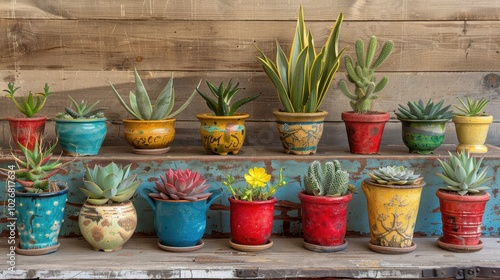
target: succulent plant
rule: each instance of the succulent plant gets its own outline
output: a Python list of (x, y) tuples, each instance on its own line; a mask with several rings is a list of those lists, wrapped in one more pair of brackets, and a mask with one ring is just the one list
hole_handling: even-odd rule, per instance
[(388, 84), (388, 78), (384, 77), (377, 83), (374, 74), (375, 70), (386, 60), (393, 50), (393, 42), (389, 41), (385, 42), (376, 60), (373, 63), (373, 59), (377, 48), (377, 38), (372, 35), (366, 53), (366, 58), (364, 55), (365, 50), (363, 41), (359, 38), (355, 44), (355, 48), (357, 60), (356, 64), (354, 64), (352, 59), (349, 55), (345, 55), (345, 60), (346, 74), (349, 81), (355, 85), (355, 89), (354, 93), (351, 93), (347, 86), (347, 84), (344, 80), (340, 80), (338, 85), (343, 94), (350, 99), (351, 99), (350, 104), (355, 113), (367, 113), (372, 110), (373, 102), (379, 98), (373, 94), (379, 92)]
[(490, 102), (490, 99), (486, 98), (476, 99), (471, 99), (468, 97), (466, 97), (466, 101), (461, 100), (463, 99), (458, 98), (461, 104), (461, 106), (455, 106), (455, 108), (459, 110), (459, 112), (455, 112), (455, 115), (462, 116), (476, 116), (483, 115), (485, 106)]
[(74, 109), (67, 107), (64, 109), (66, 113), (60, 113), (56, 115), (56, 118), (63, 119), (84, 119), (103, 118), (104, 115), (102, 111), (106, 108), (100, 108), (93, 110), (92, 109), (101, 101), (97, 101), (91, 105), (87, 107), (87, 101), (83, 100), (79, 103), (74, 100), (71, 96), (68, 96), (72, 103)]
[(109, 82), (118, 100), (128, 113), (138, 120), (162, 120), (174, 117), (185, 109), (190, 104), (196, 93), (196, 89), (182, 106), (177, 109), (176, 111), (172, 112), (174, 106), (175, 96), (173, 85), (173, 78), (171, 78), (164, 89), (160, 93), (156, 100), (153, 104), (136, 69), (134, 67), (135, 85), (135, 92), (130, 91), (129, 96), (130, 106), (127, 104), (112, 84)]
[(231, 79), (226, 87), (222, 81), (219, 86), (220, 87), (216, 87), (209, 82), (206, 82), (211, 92), (216, 98), (212, 98), (198, 89), (197, 87), (196, 90), (205, 100), (209, 109), (213, 111), (216, 116), (233, 116), (239, 108), (243, 105), (256, 99), (259, 95), (244, 98), (237, 100), (231, 107), (231, 100), (240, 90), (238, 82), (233, 88)]
[(414, 171), (403, 166), (388, 166), (384, 167), (381, 167), (377, 170), (375, 170), (369, 174), (370, 178), (379, 184), (386, 185), (409, 185), (418, 184), (424, 179), (418, 174), (414, 174)]
[(307, 194), (318, 196), (340, 196), (345, 195), (349, 190), (356, 194), (356, 190), (354, 186), (349, 184), (349, 173), (341, 169), (340, 163), (337, 159), (333, 161), (328, 161), (322, 166), (319, 161), (313, 161), (308, 168), (308, 174), (304, 178), (305, 190)]
[[(18, 110), (28, 118), (32, 117), (40, 111), (44, 106), (48, 96), (53, 93), (49, 91), (49, 87), (46, 82), (43, 93), (36, 93), (34, 94), (30, 91), (27, 98), (21, 98), (20, 104), (15, 98), (15, 92), (21, 87), (15, 87), (15, 83), (9, 82), (8, 85), (8, 89), (2, 91), (9, 93), (4, 97), (10, 98)], [(36, 96), (36, 101), (34, 100)]]
[(486, 177), (488, 166), (480, 168), (483, 158), (477, 159), (468, 152), (465, 150), (457, 153), (457, 157), (449, 152), (449, 157), (447, 162), (439, 159), (438, 160), (443, 170), (442, 173), (435, 174), (440, 177), (448, 186), (442, 188), (440, 189), (456, 192), (462, 196), (468, 193), (477, 193), (489, 189), (489, 186), (484, 185), (486, 182), (492, 179), (492, 177)]
[(204, 178), (200, 174), (189, 169), (184, 170), (180, 169), (175, 170), (169, 169), (165, 174), (165, 176), (160, 175), (161, 182), (155, 181), (155, 189), (159, 193), (150, 193), (149, 197), (170, 200), (189, 200), (193, 201), (209, 197), (212, 193), (204, 193), (205, 190), (209, 188), (209, 186)]
[(313, 37), (311, 33), (307, 31), (304, 20), (304, 15), (302, 6), (300, 6), (296, 29), (292, 44), (289, 58), (288, 59), (277, 41), (277, 48), (276, 63), (269, 58), (257, 47), (261, 55), (258, 59), (262, 64), (264, 70), (276, 88), (278, 93), (279, 98), (285, 112), (317, 112), (327, 93), (340, 64), (340, 58), (345, 48), (338, 52), (338, 47), (340, 27), (344, 17), (342, 13), (340, 13), (332, 30), (320, 52), (316, 53)]
[(426, 104), (420, 99), (418, 102), (413, 102), (409, 101), (406, 108), (399, 104), (398, 112), (395, 112), (395, 115), (400, 119), (426, 120), (450, 120), (453, 116), (453, 111), (449, 110), (451, 105), (441, 108), (443, 106), (444, 100), (443, 100), (436, 104), (430, 98)]
[(87, 197), (87, 202), (97, 205), (110, 204), (114, 202), (124, 202), (129, 200), (134, 194), (141, 183), (141, 181), (136, 179), (137, 174), (129, 175), (131, 166), (131, 163), (123, 168), (117, 165), (113, 162), (103, 167), (97, 164), (91, 170), (87, 164), (85, 177), (83, 178), (84, 188), (79, 188)]

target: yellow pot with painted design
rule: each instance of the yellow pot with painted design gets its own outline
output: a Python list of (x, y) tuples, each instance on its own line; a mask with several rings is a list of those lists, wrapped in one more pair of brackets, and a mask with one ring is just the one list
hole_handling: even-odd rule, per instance
[(459, 144), (457, 147), (458, 152), (465, 150), (471, 153), (485, 153), (489, 150), (485, 144), (489, 129), (490, 124), (493, 122), (493, 115), (483, 115), (481, 116), (455, 116), (452, 120), (455, 125), (455, 129)]
[(243, 145), (246, 134), (245, 121), (249, 116), (249, 114), (236, 113), (232, 116), (216, 116), (212, 114), (200, 114), (196, 115), (200, 122), (200, 133), (203, 146), (208, 153), (222, 155), (227, 155), (228, 153), (237, 154)]
[(175, 130), (174, 125), (175, 121), (174, 117), (169, 119), (161, 120), (133, 120), (129, 119), (123, 120), (125, 140), (134, 147), (134, 152), (139, 153), (162, 153), (167, 152), (170, 148), (170, 143), (174, 140), (175, 134)]

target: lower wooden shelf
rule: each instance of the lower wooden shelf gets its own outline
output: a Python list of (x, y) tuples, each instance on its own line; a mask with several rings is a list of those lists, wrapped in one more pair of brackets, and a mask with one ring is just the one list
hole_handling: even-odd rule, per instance
[[(274, 245), (265, 251), (257, 252), (240, 252), (231, 248), (228, 239), (204, 239), (205, 245), (197, 251), (176, 253), (165, 251), (159, 248), (157, 239), (150, 237), (133, 237), (120, 251), (108, 253), (94, 251), (83, 238), (62, 238), (60, 249), (52, 254), (40, 256), (31, 256), (15, 255), (15, 268), (8, 263), (8, 267), (0, 273), (0, 279), (24, 279), (28, 278), (51, 279), (157, 279), (180, 278), (211, 279), (259, 279), (338, 278), (420, 279), (439, 278), (463, 279), (491, 277), (500, 279), (500, 238), (483, 237), (484, 249), (473, 253), (457, 253), (444, 250), (437, 246), (437, 237), (414, 238), (418, 248), (413, 252), (402, 255), (389, 255), (372, 252), (368, 248), (368, 238), (347, 238), (348, 245), (345, 250), (333, 253), (318, 253), (304, 249), (301, 238), (273, 238)], [(1, 251), (9, 253), (8, 241), (5, 237), (0, 244)], [(7, 255), (2, 253), (3, 259)]]

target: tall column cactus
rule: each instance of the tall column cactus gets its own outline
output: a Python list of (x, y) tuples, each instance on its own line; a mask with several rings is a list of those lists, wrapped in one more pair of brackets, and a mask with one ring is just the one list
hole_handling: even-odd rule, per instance
[(318, 196), (341, 196), (346, 194), (350, 190), (355, 192), (355, 187), (349, 184), (349, 173), (341, 169), (340, 162), (337, 160), (326, 162), (323, 167), (319, 161), (313, 161), (308, 168), (308, 175), (304, 175), (304, 180), (305, 190), (307, 194)]

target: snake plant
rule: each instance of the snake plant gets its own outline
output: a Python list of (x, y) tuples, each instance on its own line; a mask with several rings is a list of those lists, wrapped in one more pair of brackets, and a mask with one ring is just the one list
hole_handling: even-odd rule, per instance
[(339, 54), (338, 47), (340, 27), (344, 17), (341, 12), (338, 16), (335, 25), (320, 52), (317, 54), (314, 44), (313, 35), (307, 31), (304, 19), (304, 14), (302, 6), (300, 6), (296, 29), (288, 59), (281, 47), (276, 41), (277, 48), (276, 63), (267, 57), (261, 49), (257, 48), (261, 55), (258, 59), (261, 63), (265, 72), (277, 89), (278, 95), (284, 111), (289, 112), (300, 112), (304, 113), (313, 112), (317, 112), (327, 93), (340, 64), (340, 58), (346, 48), (343, 48)]
[(162, 90), (154, 103), (152, 102), (136, 69), (134, 67), (135, 85), (135, 92), (130, 91), (129, 96), (129, 101), (130, 105), (127, 104), (115, 88), (111, 82), (109, 82), (115, 95), (121, 104), (126, 110), (130, 114), (135, 118), (139, 120), (162, 120), (174, 117), (185, 109), (193, 99), (196, 93), (196, 89), (182, 106), (177, 109), (176, 111), (172, 112), (174, 106), (175, 96), (173, 85), (173, 78), (171, 78), (163, 90)]

